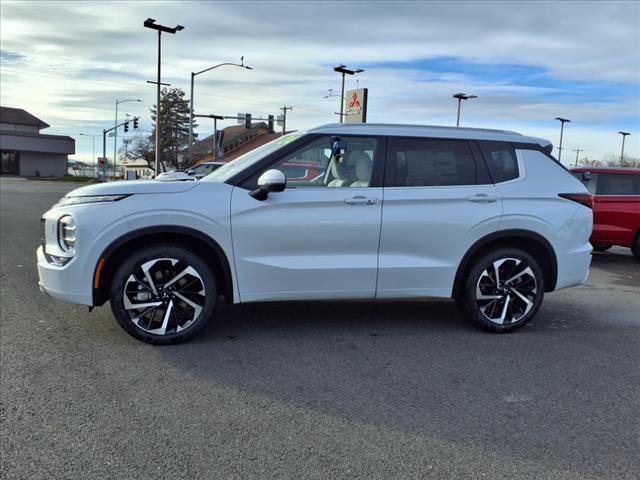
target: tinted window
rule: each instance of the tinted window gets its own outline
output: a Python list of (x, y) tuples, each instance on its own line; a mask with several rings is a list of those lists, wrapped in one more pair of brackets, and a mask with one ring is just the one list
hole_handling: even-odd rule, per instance
[(389, 138), (389, 161), (394, 162), (391, 166), (394, 178), (393, 185), (398, 186), (436, 186), (469, 185), (476, 184), (476, 166), (468, 143), (464, 141), (452, 141), (417, 139)]
[(499, 183), (514, 179), (518, 177), (519, 173), (517, 160), (514, 148), (508, 143), (502, 142), (479, 141), (480, 146), (494, 183)]
[(580, 172), (576, 172), (571, 174), (582, 183), (592, 195), (596, 193), (596, 189), (598, 178), (598, 174), (591, 174), (591, 180), (585, 181), (583, 178), (584, 173)]
[(640, 195), (640, 175), (626, 174), (608, 174), (600, 174), (600, 183), (598, 189), (598, 194), (603, 195)]

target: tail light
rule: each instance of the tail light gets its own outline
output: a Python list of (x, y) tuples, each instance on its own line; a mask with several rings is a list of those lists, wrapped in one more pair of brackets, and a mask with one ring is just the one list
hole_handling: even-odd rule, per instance
[(591, 209), (593, 208), (593, 195), (586, 193), (563, 193), (558, 196), (578, 203), (579, 203)]

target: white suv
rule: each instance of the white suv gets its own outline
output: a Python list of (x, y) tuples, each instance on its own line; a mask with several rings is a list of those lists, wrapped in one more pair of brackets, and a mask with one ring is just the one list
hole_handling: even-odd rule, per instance
[[(115, 182), (82, 187), (66, 195), (42, 217), (43, 239), (37, 254), (41, 288), (55, 298), (93, 307), (109, 301), (117, 321), (130, 334), (142, 341), (159, 344), (175, 343), (195, 335), (213, 315), (220, 294), (232, 303), (286, 300), (407, 298), (412, 297), (453, 297), (474, 324), (494, 332), (507, 332), (526, 324), (538, 311), (545, 292), (585, 283), (590, 265), (592, 218), (590, 196), (583, 185), (550, 156), (550, 142), (506, 131), (440, 127), (360, 124), (329, 125), (281, 137), (225, 165), (199, 182)], [(279, 167), (286, 163), (305, 163), (324, 174), (288, 182)]]

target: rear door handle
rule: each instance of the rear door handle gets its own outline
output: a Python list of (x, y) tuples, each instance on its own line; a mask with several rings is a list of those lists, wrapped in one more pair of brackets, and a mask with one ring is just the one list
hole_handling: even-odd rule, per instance
[(475, 203), (490, 203), (495, 202), (499, 199), (498, 198), (497, 196), (492, 196), (485, 194), (477, 194), (467, 198), (467, 201), (468, 200)]
[(344, 202), (345, 203), (349, 205), (372, 205), (377, 203), (378, 202), (377, 198), (366, 197), (366, 196), (359, 195), (351, 198), (345, 199)]

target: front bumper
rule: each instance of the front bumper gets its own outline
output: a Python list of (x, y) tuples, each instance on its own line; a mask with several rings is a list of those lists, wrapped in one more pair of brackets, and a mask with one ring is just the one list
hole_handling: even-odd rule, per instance
[(93, 298), (90, 282), (87, 286), (78, 261), (73, 261), (63, 267), (59, 267), (49, 264), (45, 258), (42, 245), (37, 250), (37, 266), (39, 281), (39, 286), (41, 290), (56, 299), (71, 303), (92, 306), (93, 302)]

